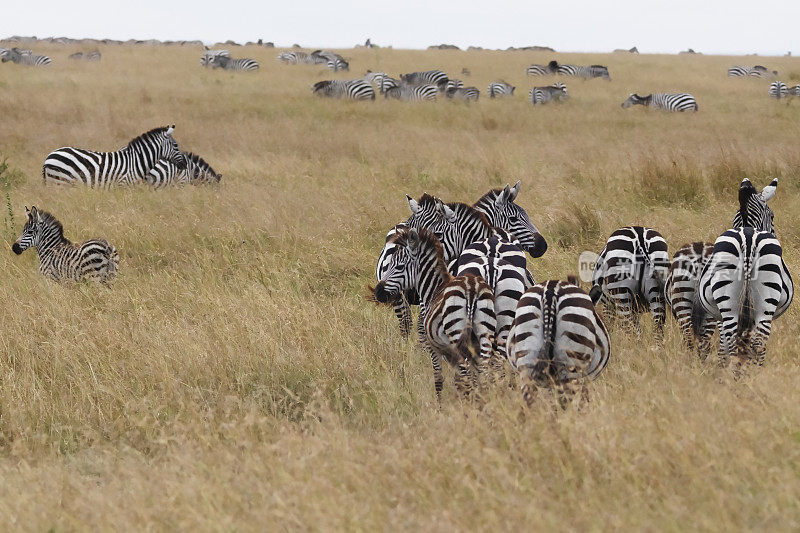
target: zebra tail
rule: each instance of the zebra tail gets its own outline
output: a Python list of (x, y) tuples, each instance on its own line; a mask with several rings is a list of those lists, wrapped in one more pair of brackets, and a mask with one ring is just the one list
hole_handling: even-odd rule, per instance
[(108, 256), (109, 254), (108, 274), (108, 278), (116, 277), (118, 271), (119, 263), (119, 255), (116, 249), (113, 245), (109, 245)]
[(743, 333), (751, 330), (754, 324), (754, 311), (752, 303), (750, 272), (749, 263), (745, 264), (746, 269), (744, 273), (744, 283), (742, 303), (738, 318), (737, 333), (740, 338)]
[(467, 312), (467, 323), (457, 343), (456, 348), (459, 358), (463, 357), (477, 366), (479, 359), (479, 341), (474, 331), (473, 324), (478, 298), (474, 298), (468, 305)]
[(533, 376), (544, 376), (551, 375), (551, 367), (554, 357), (553, 351), (555, 342), (555, 333), (556, 335), (555, 320), (556, 312), (554, 302), (554, 292), (549, 289), (544, 292), (543, 297), (542, 305), (543, 327), (542, 336), (544, 342), (538, 358), (533, 367)]
[(695, 293), (692, 306), (691, 323), (692, 331), (695, 337), (699, 338), (702, 331), (703, 324), (706, 318), (707, 312), (700, 299), (699, 288)]

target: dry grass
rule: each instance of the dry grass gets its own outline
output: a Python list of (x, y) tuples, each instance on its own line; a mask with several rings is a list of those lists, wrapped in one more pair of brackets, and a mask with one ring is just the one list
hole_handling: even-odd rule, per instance
[[(8, 191), (15, 219), (3, 215), (0, 294), (6, 304), (0, 328), (0, 513), (6, 525), (21, 529), (415, 529), (658, 530), (797, 529), (800, 525), (800, 427), (797, 304), (775, 324), (765, 369), (732, 384), (682, 350), (676, 325), (669, 324), (664, 350), (651, 347), (648, 320), (641, 340), (614, 331), (612, 361), (591, 390), (593, 401), (587, 411), (553, 414), (547, 403), (523, 415), (517, 391), (491, 391), (482, 410), (459, 401), (448, 383), (442, 409), (437, 411), (429, 362), (413, 341), (400, 340), (392, 313), (362, 300), (387, 228), (408, 215), (403, 194), (435, 193), (450, 200), (471, 201), (490, 188), (522, 179), (521, 201), (552, 246), (532, 267), (540, 280), (572, 274), (581, 249), (600, 250), (607, 235), (621, 225), (639, 223), (660, 229), (673, 251), (688, 240), (712, 240), (731, 223), (738, 181), (746, 174), (762, 187), (770, 175), (782, 178), (773, 208), (790, 270), (800, 266), (799, 102), (771, 102), (763, 81), (727, 79), (725, 69), (753, 59), (700, 56), (556, 55), (561, 62), (609, 64), (613, 81), (568, 82), (571, 102), (534, 109), (523, 98), (535, 80), (523, 77), (526, 65), (551, 59), (547, 54), (348, 50), (356, 76), (368, 68), (393, 73), (437, 67), (456, 73), (468, 66), (479, 89), (502, 77), (518, 86), (515, 100), (415, 105), (382, 101), (360, 104), (312, 99), (310, 84), (329, 75), (319, 68), (279, 65), (272, 50), (237, 48), (234, 55), (259, 58), (263, 68), (253, 75), (209, 71), (199, 67), (199, 48), (104, 47), (100, 65), (67, 61), (73, 47), (35, 49), (55, 58), (47, 70), (0, 65), (0, 158), (9, 160), (1, 190)], [(201, 155), (225, 176), (220, 189), (63, 191), (41, 186), (41, 164), (49, 150), (65, 145), (114, 150), (147, 129), (175, 121), (180, 145)], [(120, 276), (111, 289), (87, 285), (59, 286), (40, 277), (34, 252), (16, 258), (9, 250), (28, 204), (55, 212), (73, 239), (105, 237), (121, 251)], [(689, 91), (699, 99), (699, 114), (675, 116), (619, 107), (633, 91)], [(786, 73), (799, 71), (796, 58), (764, 58), (757, 61)]]

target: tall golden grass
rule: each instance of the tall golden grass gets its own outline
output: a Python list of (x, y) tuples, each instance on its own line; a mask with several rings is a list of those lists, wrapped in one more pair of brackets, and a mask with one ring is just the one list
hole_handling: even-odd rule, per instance
[[(767, 97), (767, 81), (726, 78), (728, 65), (762, 63), (797, 83), (800, 65), (796, 58), (346, 50), (355, 78), (369, 68), (394, 74), (428, 68), (473, 72), (464, 82), (481, 88), (500, 77), (518, 86), (513, 100), (412, 105), (396, 102), (353, 103), (312, 98), (311, 83), (334, 75), (318, 67), (279, 65), (275, 49), (235, 48), (233, 56), (258, 58), (262, 69), (253, 75), (201, 69), (199, 47), (104, 47), (99, 65), (66, 60), (77, 47), (34, 47), (55, 60), (47, 69), (0, 65), (0, 151), (8, 163), (1, 180), (14, 214), (3, 217), (0, 294), (5, 304), (0, 329), (0, 513), (4, 527), (29, 530), (153, 529), (628, 530), (787, 530), (800, 528), (800, 423), (797, 304), (775, 323), (764, 368), (735, 383), (682, 348), (677, 327), (670, 321), (663, 349), (654, 347), (648, 318), (641, 339), (614, 330), (610, 366), (592, 386), (588, 408), (555, 413), (547, 402), (525, 411), (517, 390), (489, 390), (481, 407), (459, 400), (450, 381), (437, 410), (429, 360), (414, 342), (400, 339), (393, 314), (362, 299), (387, 229), (408, 215), (404, 194), (434, 193), (450, 201), (473, 201), (490, 188), (523, 180), (519, 200), (551, 245), (531, 267), (539, 280), (574, 274), (580, 250), (600, 251), (608, 234), (621, 225), (644, 224), (661, 230), (673, 251), (686, 241), (715, 239), (733, 220), (738, 182), (747, 175), (761, 188), (774, 175), (781, 179), (773, 207), (789, 270), (800, 273), (800, 151), (800, 101), (777, 102)], [(224, 175), (220, 188), (61, 190), (41, 186), (41, 165), (48, 151), (67, 145), (112, 151), (149, 128), (175, 122), (180, 146), (200, 154)], [(120, 276), (111, 287), (54, 284), (40, 276), (33, 251), (16, 258), (9, 250), (23, 223), (25, 204), (54, 212), (72, 240), (105, 237), (121, 252)], [(571, 101), (535, 109), (524, 99), (531, 86), (550, 80), (524, 77), (525, 66), (550, 61), (609, 65), (612, 82), (567, 80)], [(619, 107), (629, 93), (689, 91), (699, 100), (700, 113), (680, 116)]]

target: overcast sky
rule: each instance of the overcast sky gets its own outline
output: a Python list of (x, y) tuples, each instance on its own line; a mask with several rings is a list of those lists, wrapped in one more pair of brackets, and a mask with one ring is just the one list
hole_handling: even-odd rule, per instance
[(10, 2), (0, 18), (0, 37), (20, 35), (177, 40), (198, 39), (211, 43), (231, 39), (240, 43), (261, 38), (282, 47), (297, 43), (307, 47), (351, 47), (369, 37), (377, 44), (405, 48), (421, 48), (441, 43), (492, 48), (545, 44), (559, 51), (603, 52), (636, 45), (641, 52), (676, 52), (690, 47), (703, 53), (782, 55), (789, 51), (800, 56), (800, 0), (774, 0), (767, 2), (732, 0), (680, 0), (607, 2), (588, 0), (562, 2), (506, 0), (496, 1), (396, 0), (392, 2), (331, 0), (223, 1), (149, 0), (120, 2), (95, 0)]

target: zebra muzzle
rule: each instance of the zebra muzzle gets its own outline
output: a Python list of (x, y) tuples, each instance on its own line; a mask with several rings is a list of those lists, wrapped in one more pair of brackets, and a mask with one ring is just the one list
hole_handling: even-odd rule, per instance
[(18, 244), (20, 243), (15, 242), (12, 246), (12, 250), (16, 255), (20, 255), (24, 251), (22, 247)]

